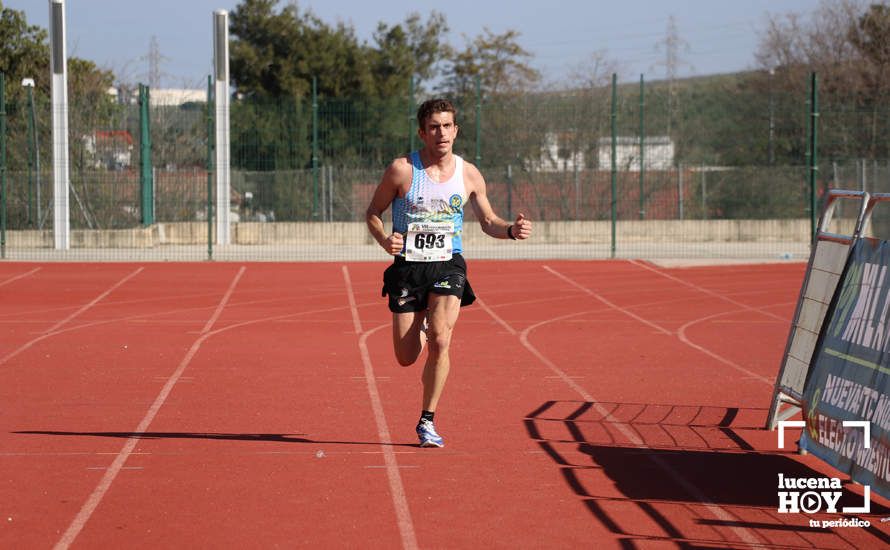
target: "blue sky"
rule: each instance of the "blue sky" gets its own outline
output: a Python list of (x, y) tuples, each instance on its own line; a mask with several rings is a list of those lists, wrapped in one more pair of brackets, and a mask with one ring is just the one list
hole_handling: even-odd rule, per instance
[[(611, 0), (606, 2), (588, 0), (502, 1), (454, 0), (449, 2), (378, 0), (304, 0), (297, 3), (301, 10), (308, 9), (330, 24), (342, 21), (352, 24), (359, 38), (370, 41), (378, 20), (393, 24), (402, 21), (412, 11), (425, 16), (432, 10), (444, 11), (450, 28), (448, 41), (459, 48), (487, 27), (498, 34), (512, 28), (521, 32), (519, 43), (534, 55), (530, 63), (542, 72), (547, 82), (564, 81), (573, 70), (597, 51), (618, 64), (620, 77), (633, 80), (642, 73), (654, 80), (664, 76), (664, 47), (659, 51), (657, 44), (664, 39), (669, 19), (673, 15), (682, 44), (678, 74), (682, 76), (729, 72), (756, 67), (754, 56), (767, 16), (790, 13), (809, 14), (819, 6), (819, 0)], [(201, 87), (210, 69), (212, 53), (211, 32), (213, 10), (234, 8), (239, 0), (66, 0), (69, 54), (94, 61), (102, 68), (112, 69), (127, 82), (147, 81), (149, 44), (154, 35), (162, 55), (161, 82), (164, 87)], [(25, 11), (29, 23), (47, 28), (49, 0), (0, 0), (5, 7)]]

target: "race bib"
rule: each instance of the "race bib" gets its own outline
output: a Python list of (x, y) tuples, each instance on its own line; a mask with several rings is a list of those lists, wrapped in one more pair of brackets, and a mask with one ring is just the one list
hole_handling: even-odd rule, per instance
[(452, 241), (454, 233), (454, 224), (450, 222), (415, 222), (408, 225), (405, 247), (405, 257), (407, 261), (423, 262), (446, 261), (452, 259)]

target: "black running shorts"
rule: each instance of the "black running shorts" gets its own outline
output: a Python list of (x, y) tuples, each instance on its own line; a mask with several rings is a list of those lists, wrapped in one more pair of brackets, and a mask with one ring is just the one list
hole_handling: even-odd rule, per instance
[(408, 262), (403, 257), (397, 256), (392, 264), (384, 271), (382, 296), (388, 296), (390, 312), (399, 313), (413, 312), (426, 310), (428, 306), (428, 293), (456, 296), (461, 299), (461, 307), (472, 304), (475, 300), (475, 295), (466, 277), (466, 262), (460, 254), (454, 254), (451, 260), (438, 262)]

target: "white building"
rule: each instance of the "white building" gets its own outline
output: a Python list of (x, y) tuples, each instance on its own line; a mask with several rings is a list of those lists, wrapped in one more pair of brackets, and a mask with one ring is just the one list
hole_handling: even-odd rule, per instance
[(188, 103), (205, 103), (207, 99), (207, 91), (200, 89), (180, 89), (169, 88), (165, 89), (150, 89), (150, 101), (153, 106), (179, 106)]
[[(644, 158), (644, 166), (646, 170), (666, 170), (672, 168), (674, 164), (675, 149), (672, 140), (667, 136), (653, 136), (644, 138), (643, 148)], [(616, 162), (618, 170), (640, 171), (640, 141), (638, 137), (616, 137)], [(602, 170), (611, 169), (611, 138), (605, 137), (598, 140), (598, 167)]]
[(585, 169), (585, 156), (583, 152), (573, 150), (575, 144), (571, 143), (569, 135), (549, 132), (545, 134), (539, 160), (531, 162), (530, 168), (537, 171), (550, 172), (560, 172), (580, 170)]

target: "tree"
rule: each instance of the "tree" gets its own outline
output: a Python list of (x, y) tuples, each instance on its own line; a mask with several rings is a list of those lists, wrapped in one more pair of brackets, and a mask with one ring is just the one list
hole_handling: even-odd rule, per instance
[(373, 72), (377, 93), (380, 97), (389, 97), (399, 95), (405, 88), (410, 77), (416, 77), (415, 86), (416, 92), (420, 92), (424, 82), (434, 77), (439, 60), (447, 48), (441, 39), (448, 29), (445, 16), (433, 10), (424, 25), (419, 14), (415, 13), (410, 14), (403, 23), (392, 26), (380, 22), (374, 35), (375, 49), (371, 55), (374, 60)]
[(518, 40), (520, 33), (515, 30), (510, 30), (498, 35), (486, 27), (481, 35), (469, 42), (463, 50), (459, 51), (449, 48), (449, 66), (446, 70), (443, 90), (459, 98), (465, 98), (473, 93), (476, 76), (480, 77), (482, 90), (487, 95), (506, 94), (529, 90), (540, 81), (540, 72), (529, 65), (528, 61), (533, 55), (519, 45)]
[(372, 80), (366, 51), (359, 43), (352, 28), (340, 22), (335, 28), (326, 24), (310, 12), (300, 13), (296, 5), (291, 4), (275, 13), (276, 0), (245, 0), (231, 13), (230, 28), (232, 36), (230, 51), (231, 78), (239, 93), (248, 97), (304, 97), (310, 95), (313, 75), (317, 77), (319, 95), (339, 97), (351, 94), (364, 95), (372, 91)]
[(49, 92), (49, 49), (47, 43), (47, 32), (39, 27), (28, 25), (24, 12), (3, 7), (0, 1), (0, 70), (5, 74), (7, 82), (7, 101), (14, 102), (25, 94), (19, 84), (23, 78), (33, 78), (38, 89), (45, 93)]
[(851, 27), (848, 33), (850, 41), (862, 56), (865, 62), (860, 65), (863, 83), (872, 101), (870, 128), (871, 137), (869, 147), (871, 156), (874, 157), (877, 153), (879, 134), (878, 122), (879, 116), (879, 107), (888, 97), (888, 82), (887, 71), (890, 70), (890, 6), (875, 4), (870, 6), (868, 11), (859, 18), (858, 25)]
[[(809, 72), (815, 72), (818, 76), (821, 115), (819, 119), (819, 157), (823, 159), (886, 158), (890, 153), (886, 140), (880, 137), (887, 134), (887, 98), (890, 82), (886, 75), (890, 62), (890, 16), (886, 5), (867, 6), (862, 0), (838, 0), (834, 2), (823, 1), (818, 8), (806, 18), (796, 14), (774, 17), (769, 20), (756, 57), (765, 74), (775, 75), (769, 79), (763, 78), (765, 95), (770, 89), (776, 97), (805, 97)], [(787, 120), (787, 126), (799, 128), (803, 124)], [(777, 118), (777, 129), (782, 123), (781, 118)]]
[[(38, 134), (43, 142), (49, 138), (49, 101), (50, 89), (48, 32), (42, 28), (28, 24), (24, 12), (4, 7), (0, 4), (0, 70), (5, 74), (10, 133), (12, 138), (9, 148), (10, 164), (16, 170), (27, 162), (27, 130), (26, 91), (20, 84), (23, 78), (32, 78), (35, 82), (33, 93), (38, 112)], [(91, 61), (70, 57), (68, 61), (69, 103), (77, 105), (77, 109), (69, 109), (72, 131), (85, 130), (81, 123), (104, 124), (113, 106), (112, 100), (106, 93), (114, 79), (110, 71), (102, 71)], [(47, 143), (40, 146), (44, 150), (50, 150)]]

